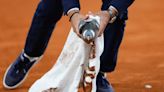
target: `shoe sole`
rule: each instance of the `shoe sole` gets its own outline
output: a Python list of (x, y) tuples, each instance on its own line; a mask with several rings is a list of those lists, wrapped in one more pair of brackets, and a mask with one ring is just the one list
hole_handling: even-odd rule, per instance
[(13, 63), (8, 67), (4, 75), (3, 80), (3, 86), (7, 89), (14, 89), (21, 85), (26, 79), (28, 75), (28, 74), (34, 65), (35, 65), (40, 61), (42, 57), (34, 63), (29, 70), (25, 76), (22, 80), (23, 81), (21, 81), (17, 84), (13, 86), (9, 86), (5, 83), (6, 77), (7, 74), (9, 70)]

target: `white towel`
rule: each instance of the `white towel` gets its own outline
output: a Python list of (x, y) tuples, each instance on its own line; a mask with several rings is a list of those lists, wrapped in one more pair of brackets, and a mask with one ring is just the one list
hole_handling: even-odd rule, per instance
[(56, 63), (52, 68), (51, 70), (50, 70), (34, 83), (29, 90), (29, 92), (41, 92), (50, 88), (58, 88), (54, 91), (57, 92), (77, 92), (81, 78), (82, 74), (83, 76), (84, 67), (87, 63), (88, 62), (92, 62), (92, 66), (93, 64), (95, 67), (96, 76), (95, 77), (92, 82), (92, 91), (90, 92), (96, 92), (96, 77), (99, 71), (100, 65), (100, 55), (102, 54), (104, 46), (104, 41), (103, 34), (101, 37), (97, 37), (95, 40), (96, 50), (96, 57), (93, 59), (89, 59), (89, 56), (91, 45), (87, 44), (73, 32), (73, 29), (71, 29), (66, 42), (62, 51)]

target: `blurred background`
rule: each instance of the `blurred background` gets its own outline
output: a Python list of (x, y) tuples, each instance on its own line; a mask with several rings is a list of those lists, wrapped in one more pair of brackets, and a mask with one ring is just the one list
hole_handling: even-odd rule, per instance
[[(124, 37), (123, 41), (121, 45), (119, 54), (118, 59), (118, 63), (115, 71), (109, 74), (108, 73), (108, 78), (115, 89), (116, 92), (164, 92), (164, 0), (136, 0), (133, 4), (129, 9), (129, 19), (128, 19)], [(70, 29), (70, 24), (67, 17), (63, 17), (58, 23), (56, 28), (52, 35), (51, 40), (45, 54), (44, 58), (33, 68), (24, 84), (16, 90), (5, 90), (2, 85), (2, 80), (4, 73), (8, 66), (12, 63), (22, 50), (24, 46), (25, 41), (28, 30), (31, 24), (31, 21), (39, 0), (24, 0), (26, 1), (18, 0), (0, 0), (0, 92), (27, 92), (28, 88), (33, 84), (35, 80), (39, 78), (53, 66), (62, 49), (67, 36)], [(101, 4), (101, 0), (87, 0), (87, 3), (85, 0), (81, 0), (81, 5), (82, 11), (84, 14), (90, 11), (94, 12), (100, 10)]]

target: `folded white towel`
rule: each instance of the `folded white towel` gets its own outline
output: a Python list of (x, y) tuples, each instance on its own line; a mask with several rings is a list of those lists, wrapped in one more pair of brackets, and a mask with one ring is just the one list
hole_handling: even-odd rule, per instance
[(77, 92), (81, 78), (82, 75), (83, 77), (84, 71), (84, 67), (87, 66), (88, 62), (92, 62), (90, 64), (90, 66), (95, 66), (95, 77), (92, 82), (92, 91), (90, 92), (96, 92), (96, 77), (99, 71), (100, 65), (100, 55), (102, 54), (104, 46), (104, 41), (103, 34), (101, 37), (97, 37), (95, 40), (96, 50), (96, 57), (92, 59), (89, 59), (90, 49), (91, 49), (91, 45), (87, 44), (73, 32), (73, 29), (71, 29), (71, 30), (68, 37), (63, 49), (56, 63), (52, 68), (51, 70), (50, 70), (43, 76), (34, 83), (29, 90), (29, 92), (41, 92), (48, 89), (52, 88), (56, 88), (55, 92)]

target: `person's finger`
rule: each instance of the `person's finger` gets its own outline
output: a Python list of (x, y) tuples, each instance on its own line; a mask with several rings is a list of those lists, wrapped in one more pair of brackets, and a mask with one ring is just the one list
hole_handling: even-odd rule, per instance
[(102, 35), (104, 28), (103, 29), (103, 24), (101, 22), (98, 33), (98, 37), (100, 37)]
[(89, 17), (89, 15), (85, 15), (87, 16), (83, 16), (83, 20), (87, 20)]
[(101, 20), (100, 23), (100, 25), (98, 33), (98, 37), (100, 37), (103, 33), (107, 25), (107, 23)]
[(77, 33), (76, 30), (75, 26), (74, 26), (72, 22), (71, 25), (73, 29), (74, 32)]
[(103, 23), (101, 23), (100, 26), (98, 34), (98, 37), (100, 37), (103, 33), (105, 29), (107, 24)]
[(73, 30), (79, 38), (81, 38), (81, 34), (79, 32), (76, 28), (73, 28)]
[(98, 33), (98, 37), (100, 37), (102, 35), (102, 31), (99, 31)]
[(81, 38), (81, 34), (77, 33), (77, 36)]
[(79, 32), (78, 28), (75, 28), (75, 33), (76, 33), (78, 37), (82, 38), (80, 33)]

